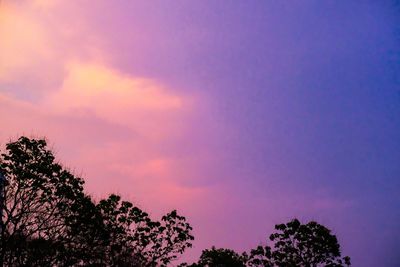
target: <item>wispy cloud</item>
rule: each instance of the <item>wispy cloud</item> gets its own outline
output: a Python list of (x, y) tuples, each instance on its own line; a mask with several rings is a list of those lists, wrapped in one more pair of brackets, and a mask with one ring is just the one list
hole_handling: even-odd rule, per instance
[[(100, 42), (109, 37), (97, 34), (95, 29), (88, 29), (85, 16), (81, 15), (79, 6), (69, 2), (37, 0), (33, 1), (8, 2), (0, 8), (0, 36), (7, 36), (0, 44), (0, 109), (2, 116), (2, 123), (7, 125), (0, 134), (3, 140), (21, 134), (40, 136), (46, 136), (60, 149), (60, 156), (86, 174), (90, 190), (105, 193), (117, 188), (111, 185), (119, 183), (114, 180), (103, 180), (104, 174), (120, 176), (121, 188), (132, 182), (138, 183), (146, 191), (170, 191), (165, 187), (177, 189), (183, 186), (175, 179), (170, 162), (177, 162), (161, 148), (166, 145), (175, 146), (177, 139), (187, 126), (184, 122), (194, 110), (194, 97), (187, 95), (179, 94), (167, 85), (150, 77), (144, 77), (122, 71), (111, 64), (113, 55), (101, 49)], [(74, 13), (74, 18), (68, 15)]]

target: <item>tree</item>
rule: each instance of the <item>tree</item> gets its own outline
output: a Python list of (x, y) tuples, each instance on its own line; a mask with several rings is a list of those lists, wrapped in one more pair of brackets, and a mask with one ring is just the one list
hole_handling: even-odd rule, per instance
[[(6, 152), (1, 154), (0, 163), (0, 171), (6, 178), (6, 185), (4, 190), (2, 228), (0, 240), (1, 244), (0, 251), (0, 263), (8, 266), (26, 264), (29, 260), (29, 248), (33, 242), (52, 243), (52, 248), (61, 248), (69, 239), (67, 235), (68, 218), (80, 199), (84, 197), (83, 188), (83, 180), (74, 176), (55, 161), (53, 153), (47, 149), (45, 140), (38, 140), (21, 137), (15, 142), (11, 142), (6, 145)], [(52, 250), (48, 250), (49, 254), (43, 255), (49, 263), (56, 263), (60, 255)]]
[(108, 233), (106, 232), (104, 220), (95, 203), (89, 196), (86, 195), (78, 199), (75, 202), (69, 209), (69, 213), (66, 218), (66, 232), (63, 237), (63, 245), (58, 257), (59, 263), (63, 266), (73, 266), (77, 265), (92, 266), (105, 266), (106, 247), (108, 243)]
[[(137, 266), (144, 267), (167, 266), (188, 248), (192, 246), (192, 228), (188, 222), (174, 210), (162, 217), (159, 221), (151, 219), (148, 214), (128, 201), (123, 201), (120, 196), (112, 194), (106, 199), (96, 202), (83, 191), (84, 180), (75, 176), (56, 161), (52, 151), (48, 149), (46, 141), (42, 139), (30, 139), (22, 136), (17, 141), (8, 143), (5, 152), (0, 154), (0, 171), (6, 178), (1, 194), (0, 205), (2, 210), (0, 240), (0, 266)], [(239, 254), (232, 250), (214, 247), (204, 250), (198, 262), (191, 265), (183, 264), (180, 266), (203, 267), (260, 267), (292, 267), (296, 266), (313, 267), (340, 267), (350, 265), (350, 257), (341, 257), (340, 246), (336, 237), (324, 226), (312, 221), (306, 224), (302, 224), (296, 219), (284, 224), (275, 225), (276, 232), (269, 236), (273, 246), (259, 246), (248, 253)]]
[(185, 217), (179, 216), (175, 210), (163, 216), (160, 221), (153, 221), (147, 213), (136, 207), (132, 203), (125, 201), (121, 201), (120, 197), (116, 195), (110, 195), (108, 199), (100, 201), (97, 206), (102, 215), (109, 241), (106, 248), (107, 264), (113, 266), (165, 266), (177, 258), (177, 254), (182, 254), (186, 249), (192, 246), (191, 242), (194, 238), (191, 234), (192, 227), (186, 221)]
[(202, 251), (199, 262), (191, 265), (182, 265), (180, 266), (197, 267), (245, 267), (245, 258), (237, 253), (233, 250), (229, 249), (219, 248), (218, 249), (213, 246), (211, 249), (207, 249)]
[(324, 226), (313, 221), (306, 224), (301, 224), (296, 218), (286, 224), (279, 224), (274, 227), (278, 231), (270, 235), (270, 240), (275, 243), (273, 248), (260, 246), (251, 251), (248, 266), (293, 266), (315, 267), (320, 266), (333, 267), (350, 266), (350, 259), (348, 256), (341, 258), (340, 246), (335, 235), (331, 234), (331, 231)]
[(348, 256), (341, 258), (340, 246), (335, 235), (331, 234), (331, 231), (324, 226), (312, 221), (306, 224), (301, 224), (296, 218), (286, 224), (279, 224), (274, 227), (278, 231), (270, 235), (270, 239), (274, 245), (272, 249), (270, 246), (259, 246), (251, 250), (249, 254), (245, 252), (240, 255), (233, 250), (225, 249), (216, 249), (213, 247), (209, 250), (204, 250), (198, 262), (192, 265), (184, 264), (180, 266), (197, 267), (234, 266), (261, 267), (318, 267), (322, 266), (329, 267), (339, 267), (350, 266), (350, 259)]
[(17, 141), (8, 143), (0, 158), (0, 171), (7, 179), (4, 187), (3, 198), (0, 203), (3, 209), (0, 242), (0, 266), (141, 266), (146, 267), (165, 266), (190, 247), (193, 238), (191, 234), (192, 228), (183, 216), (178, 215), (175, 210), (162, 217), (160, 221), (153, 221), (148, 214), (126, 201), (122, 201), (120, 196), (113, 195), (96, 203), (83, 190), (84, 181), (80, 178), (76, 177), (56, 161), (52, 151), (48, 149), (46, 141), (42, 139), (31, 139), (22, 136)]

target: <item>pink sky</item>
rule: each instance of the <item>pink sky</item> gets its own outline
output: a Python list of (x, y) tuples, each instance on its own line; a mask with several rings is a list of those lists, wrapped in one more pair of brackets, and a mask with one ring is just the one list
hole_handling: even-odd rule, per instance
[[(275, 224), (297, 217), (305, 221), (314, 219), (332, 228), (342, 241), (344, 253), (351, 252), (359, 263), (378, 262), (387, 251), (377, 245), (377, 254), (365, 259), (360, 244), (367, 243), (367, 233), (379, 227), (373, 223), (362, 228), (357, 226), (369, 218), (370, 208), (382, 217), (396, 216), (388, 210), (378, 208), (392, 202), (388, 197), (395, 193), (376, 189), (380, 182), (369, 176), (383, 177), (398, 173), (395, 165), (397, 128), (392, 123), (390, 109), (394, 95), (375, 93), (370, 72), (381, 74), (367, 66), (379, 66), (373, 52), (372, 36), (382, 51), (391, 51), (391, 34), (381, 31), (392, 24), (381, 8), (371, 8), (367, 5), (360, 9), (339, 4), (332, 10), (312, 3), (309, 8), (297, 4), (289, 5), (269, 3), (267, 7), (239, 4), (230, 8), (217, 4), (210, 9), (207, 4), (176, 2), (170, 4), (148, 1), (121, 1), (3, 0), (0, 5), (0, 144), (23, 135), (47, 138), (60, 161), (86, 180), (86, 191), (97, 199), (116, 192), (156, 217), (174, 208), (189, 219), (194, 228), (195, 246), (183, 257), (194, 261), (202, 250), (213, 245), (245, 250), (264, 242)], [(378, 244), (390, 236), (395, 245), (400, 234), (388, 223), (384, 237), (375, 236)], [(387, 158), (386, 165), (377, 163), (380, 159)], [(327, 16), (318, 15), (322, 9)], [(341, 89), (329, 91), (337, 85)], [(350, 9), (360, 11), (353, 15)]]
[[(5, 1), (0, 10), (0, 36), (7, 36), (0, 42), (0, 83), (4, 86), (0, 93), (0, 109), (2, 128), (0, 135), (3, 144), (10, 139), (23, 135), (47, 138), (61, 161), (75, 172), (85, 178), (88, 192), (97, 198), (103, 197), (110, 193), (115, 192), (136, 203), (156, 217), (162, 213), (176, 208), (193, 223), (197, 241), (192, 253), (198, 254), (201, 249), (214, 244), (214, 237), (232, 239), (224, 231), (215, 226), (225, 223), (227, 215), (234, 212), (230, 206), (237, 202), (229, 188), (211, 179), (208, 169), (215, 169), (216, 162), (222, 159), (224, 155), (218, 151), (210, 151), (208, 144), (216, 143), (223, 128), (202, 113), (207, 109), (207, 95), (176, 89), (154, 77), (146, 77), (114, 66), (118, 58), (113, 55), (118, 52), (106, 45), (110, 37), (90, 25), (90, 18), (83, 8), (73, 1)], [(209, 128), (200, 131), (208, 135), (200, 139), (206, 142), (205, 146), (191, 144), (190, 134), (198, 126)], [(137, 63), (134, 55), (129, 56), (139, 67), (141, 58)], [(196, 152), (187, 151), (191, 146)], [(221, 210), (225, 210), (226, 214), (221, 214)]]

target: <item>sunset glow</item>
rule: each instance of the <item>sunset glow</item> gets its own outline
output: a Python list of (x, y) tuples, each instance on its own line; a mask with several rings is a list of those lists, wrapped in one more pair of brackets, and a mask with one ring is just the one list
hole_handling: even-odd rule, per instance
[(2, 0), (0, 5), (0, 147), (21, 135), (47, 138), (60, 161), (86, 180), (86, 190), (96, 199), (115, 192), (132, 201), (156, 217), (168, 210), (177, 209), (194, 226), (195, 246), (184, 254), (183, 260), (196, 260), (203, 249), (216, 245), (243, 251), (265, 242), (274, 224), (296, 217), (306, 220), (317, 220), (331, 228), (340, 239), (345, 254), (351, 255), (354, 266), (400, 266), (398, 251), (400, 244), (400, 96), (399, 92), (400, 62), (400, 6), (393, 1), (367, 1), (363, 3), (312, 1), (289, 2), (283, 1), (236, 2), (220, 1), (132, 1)]

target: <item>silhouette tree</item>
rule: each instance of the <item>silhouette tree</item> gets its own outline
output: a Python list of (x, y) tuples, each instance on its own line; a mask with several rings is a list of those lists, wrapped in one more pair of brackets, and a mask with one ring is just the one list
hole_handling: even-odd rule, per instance
[(251, 250), (249, 254), (245, 253), (240, 255), (233, 250), (225, 249), (216, 249), (213, 247), (209, 250), (203, 251), (199, 261), (193, 265), (183, 264), (181, 266), (197, 267), (234, 266), (261, 267), (318, 267), (322, 266), (329, 267), (339, 267), (350, 266), (350, 259), (348, 256), (341, 258), (340, 246), (335, 235), (332, 235), (329, 229), (324, 226), (312, 221), (306, 224), (301, 224), (296, 218), (286, 224), (279, 224), (275, 226), (276, 233), (271, 234), (270, 239), (274, 244), (273, 248), (266, 246), (260, 246)]
[(67, 228), (66, 226), (62, 249), (58, 255), (58, 260), (61, 266), (66, 266), (82, 265), (89, 266), (105, 266), (106, 247), (108, 243), (108, 234), (105, 229), (104, 221), (96, 205), (89, 196), (85, 196), (76, 200), (74, 204), (70, 207), (68, 216), (64, 219), (66, 219)]
[(185, 217), (179, 216), (175, 210), (162, 217), (161, 221), (155, 221), (151, 220), (148, 214), (129, 202), (125, 201), (121, 201), (120, 197), (116, 195), (110, 195), (108, 199), (100, 201), (97, 206), (102, 215), (109, 240), (106, 249), (106, 264), (112, 266), (165, 266), (173, 260), (177, 258), (177, 255), (183, 253), (185, 249), (192, 246), (191, 242), (194, 238), (191, 234), (192, 227), (186, 221)]
[(202, 253), (198, 262), (190, 265), (184, 264), (180, 265), (183, 267), (187, 266), (190, 267), (245, 267), (246, 258), (240, 255), (233, 250), (229, 249), (219, 248), (218, 249), (213, 246), (211, 249), (207, 249), (202, 251)]
[[(51, 151), (47, 150), (45, 140), (37, 140), (21, 137), (18, 141), (7, 143), (6, 152), (1, 154), (0, 165), (0, 170), (6, 178), (6, 184), (1, 205), (3, 209), (2, 228), (0, 240), (1, 244), (0, 251), (0, 262), (8, 266), (26, 264), (28, 260), (28, 251), (33, 242), (52, 243), (52, 248), (62, 247), (68, 239), (67, 234), (68, 223), (67, 219), (78, 202), (77, 200), (83, 198), (83, 180), (74, 176), (57, 163)], [(45, 259), (50, 263), (56, 263), (59, 254), (49, 249)]]
[(335, 235), (331, 234), (331, 231), (324, 226), (313, 221), (306, 224), (301, 224), (296, 218), (286, 224), (279, 224), (274, 227), (278, 231), (270, 235), (270, 240), (275, 243), (273, 248), (260, 246), (251, 251), (248, 262), (248, 266), (298, 266), (311, 267), (324, 266), (329, 267), (350, 266), (350, 259), (348, 256), (341, 258), (340, 246)]
[(80, 178), (76, 177), (56, 162), (53, 153), (48, 148), (45, 140), (22, 137), (16, 141), (8, 143), (0, 158), (0, 172), (7, 178), (0, 204), (3, 211), (0, 238), (0, 266), (150, 266), (165, 266), (190, 247), (193, 239), (191, 226), (187, 223), (185, 217), (178, 215), (175, 210), (162, 217), (161, 221), (152, 221), (148, 214), (116, 195), (112, 195), (96, 204), (83, 190), (84, 181)]
[[(160, 221), (153, 221), (148, 214), (127, 201), (122, 201), (120, 196), (112, 194), (107, 198), (96, 203), (83, 190), (84, 181), (80, 178), (76, 177), (56, 161), (52, 151), (48, 149), (45, 140), (22, 137), (16, 141), (8, 143), (4, 153), (0, 153), (0, 171), (6, 178), (1, 194), (0, 207), (2, 214), (0, 222), (0, 266), (137, 266), (144, 267), (167, 266), (188, 248), (192, 246), (192, 226), (174, 210), (162, 217)], [(185, 263), (179, 266), (204, 267), (261, 267), (292, 267), (296, 266), (313, 267), (341, 267), (350, 265), (350, 257), (341, 257), (340, 246), (336, 237), (324, 226), (312, 221), (306, 224), (302, 224), (296, 219), (284, 224), (275, 225), (276, 232), (269, 236), (273, 246), (259, 246), (248, 253), (239, 254), (232, 250), (214, 247), (204, 250), (198, 262), (191, 265)]]

